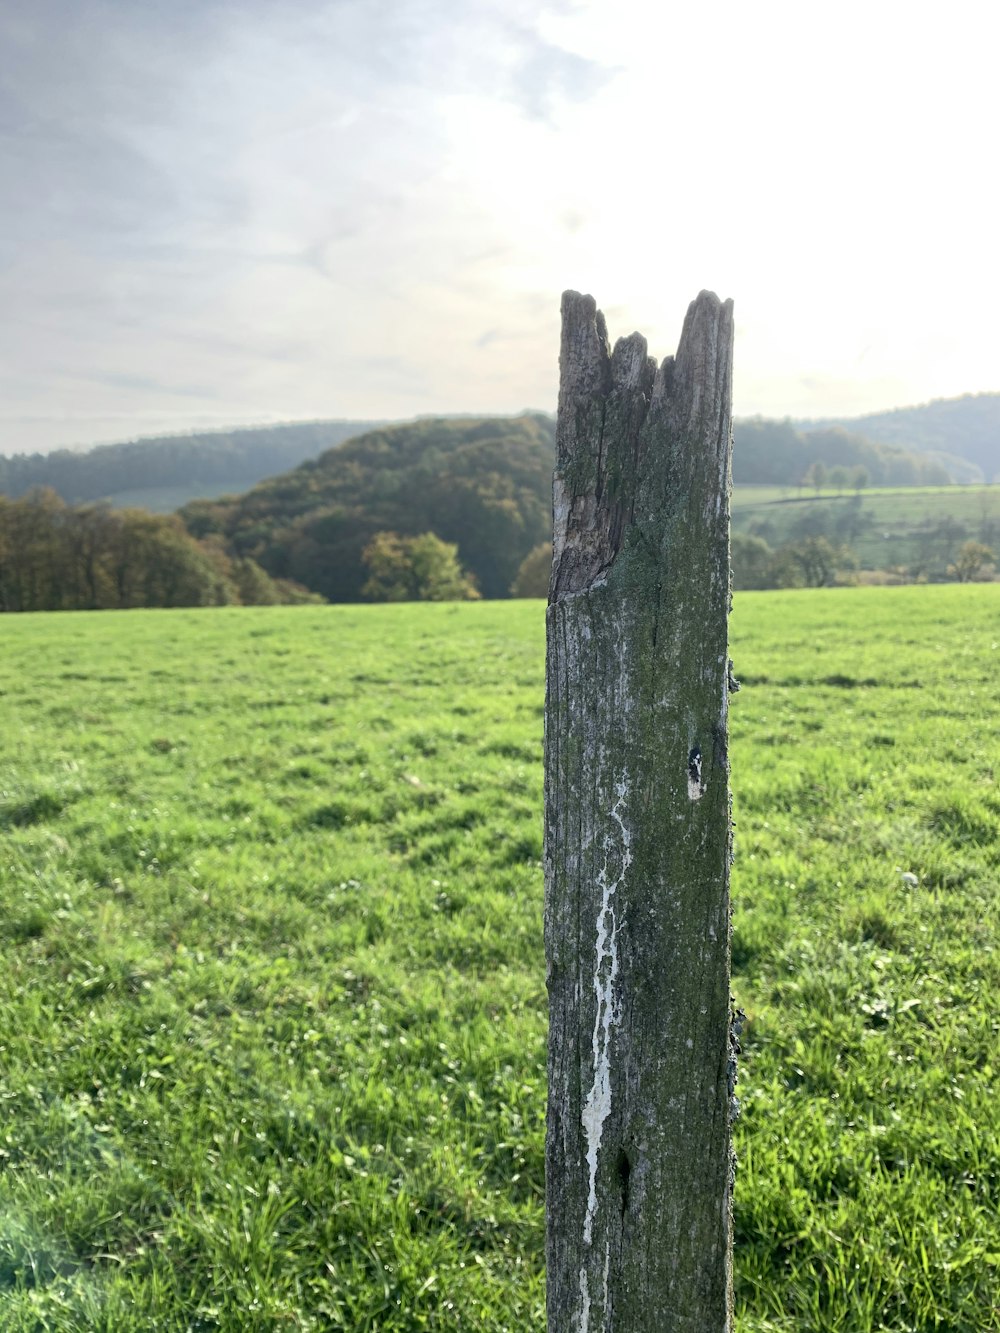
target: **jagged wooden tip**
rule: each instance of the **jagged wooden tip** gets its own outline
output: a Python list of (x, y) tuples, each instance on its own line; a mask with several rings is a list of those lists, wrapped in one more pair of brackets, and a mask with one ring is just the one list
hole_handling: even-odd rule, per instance
[(553, 492), (554, 540), (550, 601), (589, 588), (604, 575), (620, 550), (626, 529), (642, 516), (644, 503), (662, 501), (651, 476), (662, 473), (671, 454), (677, 452), (683, 438), (710, 443), (719, 468), (728, 468), (733, 337), (733, 305), (703, 290), (688, 308), (676, 356), (667, 356), (659, 366), (648, 354), (646, 339), (637, 332), (619, 339), (611, 351), (605, 318), (592, 296), (567, 290), (563, 295), (556, 467)]

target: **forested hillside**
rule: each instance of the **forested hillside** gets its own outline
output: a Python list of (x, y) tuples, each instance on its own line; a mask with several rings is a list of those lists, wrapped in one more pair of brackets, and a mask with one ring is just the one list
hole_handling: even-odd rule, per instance
[[(455, 546), (456, 578), (490, 599), (537, 586), (518, 576), (522, 561), (550, 538), (550, 492), (554, 453), (554, 420), (546, 414), (528, 413), (512, 418), (435, 418), (355, 433), (361, 422), (326, 422), (168, 438), (30, 458), (0, 459), (0, 490), (20, 499), (0, 510), (0, 610), (33, 609), (277, 600), (297, 594), (270, 582), (287, 579), (335, 602), (366, 600), (372, 593), (371, 551), (407, 553), (409, 539)], [(768, 584), (799, 579), (798, 567), (785, 558), (804, 542), (829, 542), (828, 579), (842, 569), (896, 569), (900, 577), (949, 577), (962, 541), (980, 542), (983, 568), (990, 569), (996, 549), (981, 514), (958, 516), (948, 504), (930, 520), (902, 524), (895, 546), (869, 539), (876, 512), (860, 496), (873, 488), (945, 484), (974, 465), (903, 450), (835, 425), (803, 431), (791, 423), (754, 419), (735, 423), (734, 474), (738, 487), (770, 485), (803, 497), (853, 496), (831, 527), (809, 509), (789, 528), (774, 505), (757, 515), (746, 535), (767, 544)], [(190, 499), (178, 520), (143, 525), (137, 501), (150, 509), (178, 490)], [(734, 553), (738, 582), (743, 583), (751, 553), (745, 544)], [(119, 496), (121, 520), (94, 499)], [(168, 572), (162, 581), (154, 570), (158, 560)], [(880, 519), (884, 533), (899, 526)], [(261, 472), (278, 473), (251, 485)], [(39, 488), (47, 477), (59, 485)]]
[(505, 597), (525, 555), (549, 536), (551, 479), (554, 456), (554, 420), (540, 413), (510, 418), (430, 419), (370, 432), (259, 486), (239, 498), (195, 502), (182, 509), (182, 517), (195, 537), (219, 536), (237, 555), (250, 556), (274, 576), (291, 578), (337, 602), (360, 600), (367, 576), (361, 553), (377, 533), (390, 531), (409, 536), (430, 532), (458, 546), (463, 566), (473, 574), (483, 597)]
[(266, 477), (274, 475), (382, 422), (331, 420), (163, 437), (99, 446), (86, 451), (58, 450), (48, 454), (0, 456), (0, 493), (16, 498), (39, 486), (51, 487), (68, 504), (107, 500), (164, 512), (198, 496), (242, 492)]
[[(195, 499), (241, 494), (262, 481), (281, 474), (349, 439), (386, 426), (385, 422), (330, 420), (162, 437), (96, 447), (87, 451), (59, 450), (49, 454), (0, 456), (0, 493), (16, 498), (39, 486), (50, 487), (70, 505), (105, 500), (117, 507), (140, 507), (167, 513)], [(827, 468), (865, 469), (867, 485), (910, 485), (972, 480), (1000, 469), (996, 442), (1000, 436), (1000, 395), (982, 395), (845, 423), (796, 423), (757, 418), (735, 422), (734, 476), (738, 484), (798, 485), (816, 462)]]
[[(512, 418), (429, 419), (367, 433), (254, 488), (243, 496), (192, 502), (180, 512), (196, 538), (216, 537), (236, 556), (251, 557), (274, 577), (290, 578), (336, 602), (362, 601), (367, 577), (362, 554), (377, 534), (390, 532), (413, 538), (427, 532), (457, 546), (461, 565), (472, 574), (483, 597), (506, 597), (526, 556), (550, 537), (550, 491), (554, 452), (554, 421), (541, 413)], [(803, 434), (786, 422), (740, 421), (735, 426), (734, 469), (738, 483), (769, 482), (787, 487), (834, 485), (856, 492), (870, 486), (948, 483), (949, 475), (937, 462), (868, 441), (837, 427)]]
[(944, 453), (962, 458), (979, 469), (984, 481), (1000, 480), (1000, 393), (982, 393), (949, 399), (940, 399), (915, 407), (906, 407), (846, 420), (821, 422), (804, 421), (796, 423), (801, 430), (811, 430), (823, 425), (841, 425), (872, 440), (899, 447), (934, 454)]

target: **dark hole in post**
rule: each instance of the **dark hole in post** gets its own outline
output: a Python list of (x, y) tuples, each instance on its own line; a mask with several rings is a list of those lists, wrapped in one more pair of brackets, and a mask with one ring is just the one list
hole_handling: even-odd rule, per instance
[(690, 794), (694, 795), (696, 790), (700, 796), (702, 781), (702, 755), (699, 747), (696, 746), (690, 750), (688, 765), (688, 773)]
[(621, 1212), (624, 1217), (629, 1205), (629, 1184), (631, 1169), (631, 1164), (627, 1154), (624, 1150), (620, 1150), (616, 1162), (619, 1184)]

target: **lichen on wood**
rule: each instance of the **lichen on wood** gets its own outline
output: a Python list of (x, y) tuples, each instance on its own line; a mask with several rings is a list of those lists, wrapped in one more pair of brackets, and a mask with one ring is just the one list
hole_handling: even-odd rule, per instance
[(727, 1333), (731, 1326), (731, 1226), (729, 918), (730, 810), (727, 746), (732, 305), (704, 291), (689, 308), (677, 353), (657, 366), (639, 333), (619, 340), (611, 351), (604, 319), (591, 297), (568, 291), (563, 298), (552, 580), (547, 618), (545, 925), (550, 1014), (549, 1105), (546, 1154), (548, 1319), (550, 1332)]

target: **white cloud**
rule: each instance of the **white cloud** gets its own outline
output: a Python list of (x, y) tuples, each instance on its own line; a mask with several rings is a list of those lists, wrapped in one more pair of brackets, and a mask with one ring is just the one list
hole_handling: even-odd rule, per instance
[(20, 70), (0, 111), (0, 162), (10, 199), (0, 281), (7, 331), (0, 335), (0, 451), (228, 420), (551, 407), (555, 395), (559, 292), (568, 285), (594, 291), (617, 334), (639, 326), (659, 355), (672, 350), (688, 300), (705, 285), (737, 300), (736, 410), (782, 414), (850, 412), (997, 386), (992, 317), (998, 287), (991, 157), (994, 18), (984, 5), (958, 2), (947, 10), (894, 0), (823, 7), (775, 2), (666, 7), (642, 0), (534, 5), (518, 0), (408, 0), (231, 4), (224, 0), (151, 7), (110, 0), (45, 1), (0, 19)]

